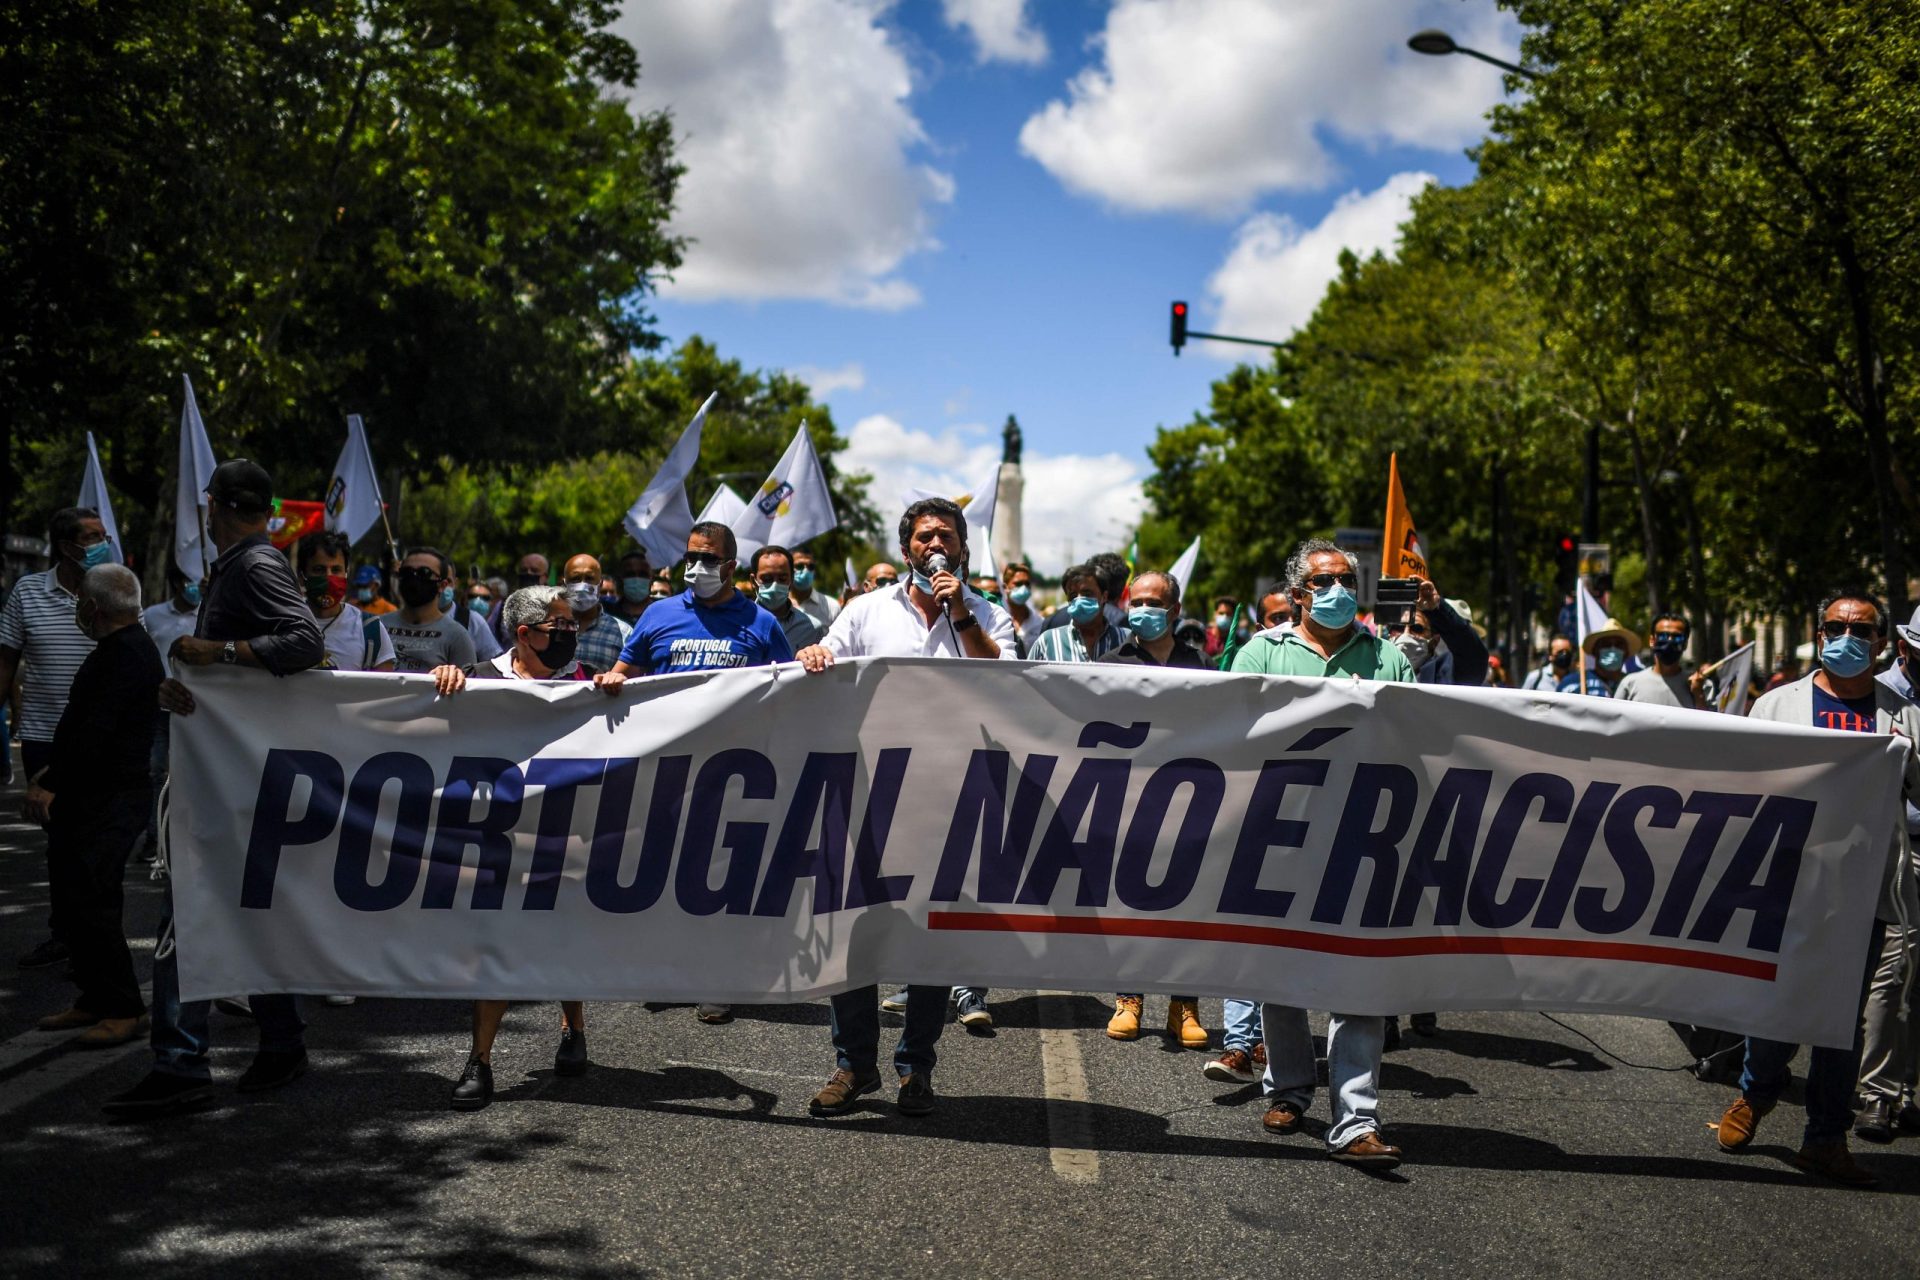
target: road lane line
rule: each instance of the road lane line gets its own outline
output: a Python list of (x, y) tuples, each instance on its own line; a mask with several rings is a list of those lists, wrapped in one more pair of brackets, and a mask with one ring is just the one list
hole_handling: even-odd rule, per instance
[(1081, 1185), (1095, 1184), (1100, 1178), (1100, 1160), (1095, 1146), (1086, 1075), (1076, 1032), (1065, 1024), (1071, 1019), (1070, 992), (1042, 991), (1038, 993), (1041, 1020), (1040, 1043), (1051, 1167), (1060, 1180)]

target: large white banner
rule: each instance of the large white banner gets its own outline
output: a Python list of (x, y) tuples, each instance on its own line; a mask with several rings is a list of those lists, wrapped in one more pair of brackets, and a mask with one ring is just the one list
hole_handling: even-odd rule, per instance
[(815, 677), (792, 665), (633, 681), (614, 699), (586, 685), (483, 682), (438, 699), (428, 678), (313, 671), (281, 680), (239, 669), (190, 669), (197, 712), (174, 721), (171, 839), (182, 990), (188, 998), (265, 991), (544, 999), (769, 1001), (812, 997), (878, 981), (1233, 994), (1364, 1015), (1422, 1010), (1543, 1009), (1642, 1014), (1833, 1046), (1851, 1041), (1860, 975), (1897, 803), (1902, 747), (1885, 737), (1806, 730), (1591, 698), (1156, 670), (912, 659), (847, 662)]

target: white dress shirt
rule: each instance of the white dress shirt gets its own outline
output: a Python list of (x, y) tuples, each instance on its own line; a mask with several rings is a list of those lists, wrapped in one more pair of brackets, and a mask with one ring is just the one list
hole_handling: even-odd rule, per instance
[[(960, 637), (943, 613), (937, 614), (931, 627), (911, 598), (909, 586), (904, 582), (858, 596), (844, 606), (820, 643), (837, 658), (886, 656), (967, 657), (960, 645)], [(1000, 660), (1017, 660), (1012, 619), (1005, 611), (971, 590), (964, 590), (964, 600), (986, 634), (998, 644)]]

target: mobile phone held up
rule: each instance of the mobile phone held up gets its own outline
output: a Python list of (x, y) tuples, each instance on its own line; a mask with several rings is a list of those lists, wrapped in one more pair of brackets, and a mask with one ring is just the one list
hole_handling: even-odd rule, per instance
[(1421, 579), (1409, 577), (1383, 577), (1377, 579), (1374, 623), (1377, 631), (1406, 624), (1417, 600)]

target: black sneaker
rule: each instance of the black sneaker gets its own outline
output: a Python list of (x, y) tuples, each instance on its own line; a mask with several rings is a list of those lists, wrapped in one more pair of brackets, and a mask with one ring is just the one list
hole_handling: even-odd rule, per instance
[(1437, 1014), (1430, 1012), (1426, 1013), (1415, 1013), (1410, 1016), (1410, 1028), (1415, 1034), (1425, 1037), (1431, 1037), (1437, 1035), (1438, 1031)]
[(585, 1074), (589, 1064), (584, 1031), (568, 1027), (563, 1029), (562, 1036), (556, 1053), (554, 1069), (556, 1075), (564, 1077), (577, 1077)]
[(493, 1094), (493, 1082), (490, 1065), (475, 1057), (470, 1057), (451, 1094), (450, 1105), (452, 1110), (468, 1112), (484, 1109), (490, 1102)]
[(910, 1116), (925, 1116), (934, 1109), (935, 1097), (927, 1072), (916, 1072), (902, 1078), (897, 1099), (897, 1108), (900, 1114)]
[(1403, 1048), (1403, 1042), (1399, 1019), (1396, 1015), (1385, 1018), (1383, 1044), (1383, 1053), (1397, 1052)]
[(18, 958), (15, 963), (19, 969), (38, 969), (52, 967), (69, 960), (70, 954), (68, 946), (59, 940), (50, 938)]
[(1862, 1139), (1879, 1144), (1891, 1143), (1894, 1139), (1896, 1126), (1896, 1114), (1893, 1102), (1888, 1099), (1875, 1097), (1869, 1100), (1854, 1125), (1854, 1133)]
[(215, 1096), (211, 1081), (165, 1074), (154, 1070), (136, 1086), (107, 1100), (102, 1109), (109, 1115), (120, 1117), (155, 1118), (194, 1110), (209, 1104)]
[(308, 1066), (308, 1058), (304, 1049), (292, 1051), (260, 1051), (236, 1084), (237, 1091), (243, 1093), (263, 1092), (289, 1084), (304, 1075)]

